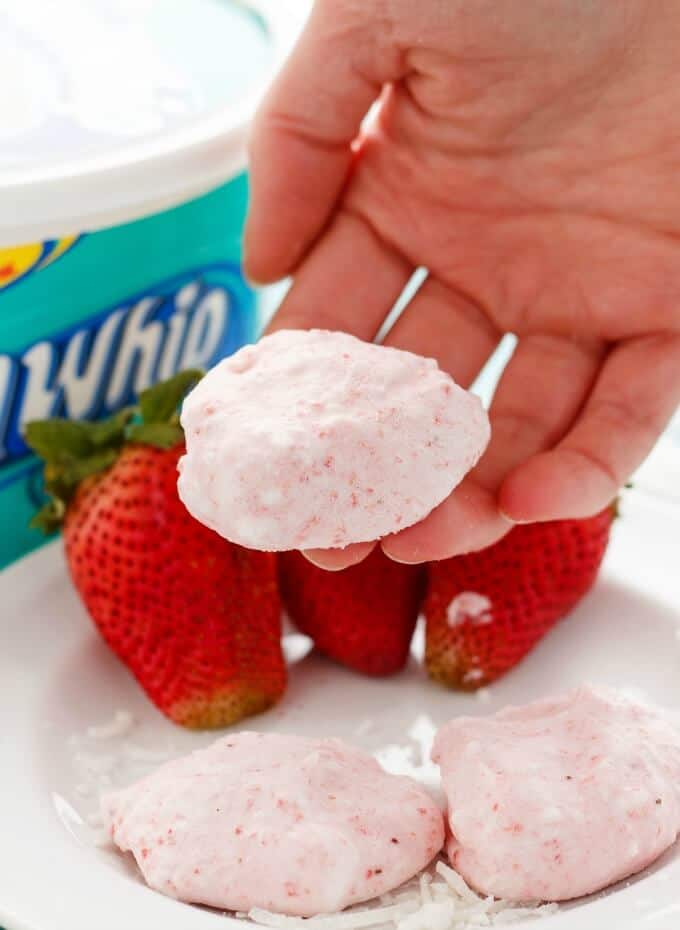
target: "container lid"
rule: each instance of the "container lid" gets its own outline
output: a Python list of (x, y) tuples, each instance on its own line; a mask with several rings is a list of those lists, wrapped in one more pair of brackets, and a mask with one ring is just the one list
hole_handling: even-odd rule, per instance
[(56, 0), (0, 0), (0, 151), (0, 245), (9, 245), (78, 233), (137, 218), (191, 198), (223, 182), (245, 165), (245, 135), (255, 106), (299, 30), (307, 4), (295, 0)]

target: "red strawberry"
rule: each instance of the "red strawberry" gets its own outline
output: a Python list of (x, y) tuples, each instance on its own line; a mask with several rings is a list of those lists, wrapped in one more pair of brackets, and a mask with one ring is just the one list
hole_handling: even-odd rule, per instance
[(359, 672), (374, 676), (386, 676), (401, 670), (406, 662), (423, 595), (424, 573), (421, 567), (398, 564), (387, 558), (377, 546), (365, 561), (339, 572), (329, 572), (316, 567), (296, 551), (279, 555), (279, 583), (283, 603), (291, 619), (302, 632), (311, 637), (319, 650), (335, 660)]
[(222, 727), (270, 707), (285, 690), (286, 672), (281, 650), (280, 612), (274, 555), (246, 550), (227, 542), (189, 516), (176, 493), (177, 463), (184, 450), (183, 438), (175, 416), (176, 406), (194, 377), (177, 378), (141, 396), (145, 424), (131, 424), (128, 411), (105, 423), (89, 424), (58, 421), (30, 424), (26, 440), (46, 458), (46, 482), (54, 497), (37, 522), (48, 528), (63, 522), (65, 550), (72, 578), (91, 616), (107, 643), (131, 670), (156, 706), (175, 722), (196, 729)]
[(448, 686), (469, 690), (491, 683), (516, 665), (566, 613), (574, 607), (594, 583), (607, 546), (615, 510), (613, 505), (592, 518), (516, 526), (506, 537), (486, 550), (430, 564), (428, 568), (428, 588), (425, 602), (426, 628), (426, 665), (431, 678)]

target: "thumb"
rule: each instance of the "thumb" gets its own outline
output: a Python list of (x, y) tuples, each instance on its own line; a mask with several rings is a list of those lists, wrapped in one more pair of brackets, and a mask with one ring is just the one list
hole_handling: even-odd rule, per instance
[(317, 0), (307, 26), (256, 117), (250, 140), (251, 202), (245, 237), (246, 271), (252, 280), (264, 283), (286, 276), (296, 267), (329, 219), (346, 180), (352, 160), (352, 144), (372, 103), (378, 98), (384, 84), (399, 77), (399, 53), (385, 46), (385, 37), (392, 33), (378, 13), (383, 4), (341, 0)]

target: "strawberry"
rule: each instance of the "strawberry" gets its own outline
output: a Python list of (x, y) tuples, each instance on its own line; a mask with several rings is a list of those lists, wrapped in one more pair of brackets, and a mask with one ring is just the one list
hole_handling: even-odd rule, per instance
[(555, 624), (577, 604), (594, 583), (607, 546), (615, 510), (613, 505), (592, 518), (515, 526), (500, 542), (484, 550), (429, 564), (425, 612), (426, 618), (426, 667), (431, 678), (450, 687), (472, 690), (492, 682), (517, 665)]
[(286, 671), (281, 649), (280, 609), (274, 555), (246, 550), (228, 542), (189, 516), (177, 494), (177, 463), (185, 448), (176, 413), (181, 398), (199, 375), (190, 371), (146, 392), (140, 397), (141, 419), (129, 409), (104, 422), (88, 423), (57, 420), (29, 423), (25, 439), (45, 460), (45, 480), (52, 499), (34, 522), (48, 531), (62, 525), (65, 551), (71, 577), (90, 615), (108, 645), (130, 669), (156, 706), (174, 722), (195, 729), (223, 727), (270, 707), (285, 690)]
[(301, 631), (312, 638), (317, 648), (332, 659), (366, 675), (387, 676), (401, 670), (406, 662), (423, 595), (424, 573), (421, 567), (398, 564), (387, 558), (377, 546), (365, 561), (338, 572), (328, 572), (313, 565), (297, 551), (279, 554), (279, 584), (283, 603), (291, 619)]

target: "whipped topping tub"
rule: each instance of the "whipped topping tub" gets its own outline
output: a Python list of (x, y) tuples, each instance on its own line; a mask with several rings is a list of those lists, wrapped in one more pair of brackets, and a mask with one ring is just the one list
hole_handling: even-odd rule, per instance
[(297, 29), (286, 2), (259, 3), (207, 0), (0, 0), (0, 230), (0, 567), (39, 544), (43, 537), (27, 525), (41, 497), (40, 470), (22, 440), (23, 426), (32, 419), (56, 416), (79, 418), (104, 416), (132, 401), (139, 391), (185, 367), (208, 367), (256, 336), (256, 297), (240, 274), (241, 236), (246, 207), (245, 138), (254, 107)]

